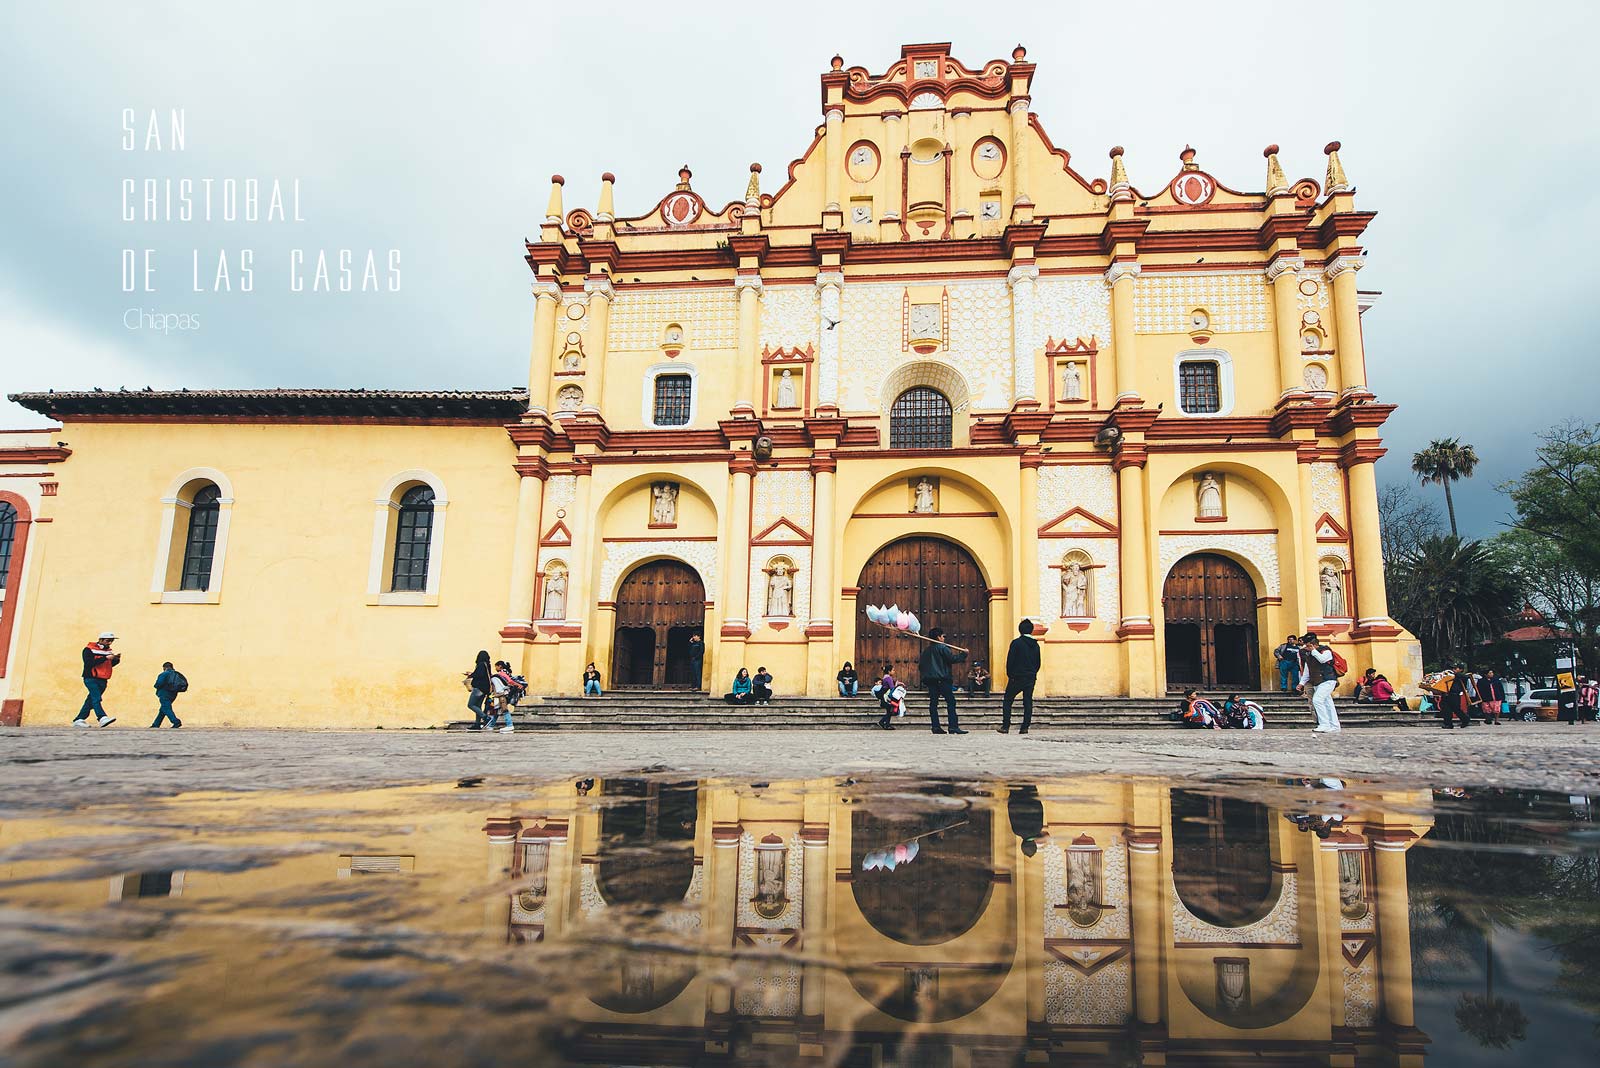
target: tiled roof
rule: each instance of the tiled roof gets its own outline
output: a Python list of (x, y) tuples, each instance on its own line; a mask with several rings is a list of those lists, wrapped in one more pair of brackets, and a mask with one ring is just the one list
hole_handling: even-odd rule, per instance
[(246, 417), (375, 418), (466, 420), (514, 419), (524, 413), (529, 399), (525, 389), (462, 391), (352, 390), (318, 389), (203, 390), (98, 390), (10, 393), (9, 400), (53, 419), (158, 417), (171, 418), (222, 416)]

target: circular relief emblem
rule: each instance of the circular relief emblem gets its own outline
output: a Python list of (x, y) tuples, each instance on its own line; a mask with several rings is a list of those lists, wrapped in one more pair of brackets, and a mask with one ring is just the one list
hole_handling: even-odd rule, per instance
[(981, 179), (992, 179), (998, 177), (1005, 165), (1005, 152), (999, 141), (993, 138), (985, 138), (975, 145), (972, 154), (972, 164), (974, 171)]
[(574, 303), (567, 306), (566, 314), (569, 320), (581, 320), (585, 313), (584, 306), (580, 303)]
[(1215, 192), (1215, 181), (1207, 174), (1197, 171), (1187, 171), (1178, 175), (1172, 182), (1170, 188), (1173, 196), (1178, 202), (1188, 206), (1200, 206), (1209, 202)]
[(663, 202), (662, 213), (669, 226), (685, 226), (695, 221), (701, 210), (701, 203), (698, 197), (689, 192), (681, 191), (671, 195)]
[(852, 146), (847, 156), (847, 169), (852, 180), (859, 182), (868, 181), (876, 175), (879, 165), (879, 155), (874, 145), (869, 142), (861, 141)]
[(1316, 280), (1307, 278), (1299, 282), (1299, 289), (1301, 293), (1307, 296), (1313, 296), (1317, 294), (1320, 288), (1319, 284)]

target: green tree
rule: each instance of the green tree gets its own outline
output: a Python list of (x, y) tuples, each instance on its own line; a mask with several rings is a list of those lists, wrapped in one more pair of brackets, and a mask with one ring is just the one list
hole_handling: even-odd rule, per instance
[(1453, 504), (1451, 484), (1459, 479), (1471, 477), (1478, 462), (1478, 458), (1472, 445), (1463, 445), (1457, 438), (1431, 440), (1427, 448), (1414, 454), (1411, 468), (1424, 485), (1432, 483), (1443, 485), (1452, 536), (1460, 538)]
[(1470, 659), (1478, 643), (1494, 637), (1523, 602), (1516, 572), (1492, 545), (1479, 541), (1464, 542), (1453, 536), (1426, 536), (1394, 565), (1391, 610), (1398, 620), (1420, 638), (1428, 664), (1439, 666)]

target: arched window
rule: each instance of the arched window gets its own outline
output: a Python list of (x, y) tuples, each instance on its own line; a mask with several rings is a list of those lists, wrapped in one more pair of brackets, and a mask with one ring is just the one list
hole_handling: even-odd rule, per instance
[(396, 525), (391, 590), (395, 592), (420, 592), (427, 589), (427, 585), (434, 516), (434, 492), (428, 485), (418, 485), (406, 490), (400, 499)]
[(17, 511), (11, 504), (0, 500), (0, 601), (4, 597), (16, 533)]
[(204, 591), (209, 589), (215, 551), (220, 512), (220, 490), (215, 484), (208, 484), (194, 493), (189, 510), (188, 528), (181, 574), (180, 591)]
[(942, 393), (928, 386), (916, 386), (900, 394), (892, 406), (890, 416), (890, 449), (928, 449), (949, 448), (952, 444), (953, 422), (951, 401)]

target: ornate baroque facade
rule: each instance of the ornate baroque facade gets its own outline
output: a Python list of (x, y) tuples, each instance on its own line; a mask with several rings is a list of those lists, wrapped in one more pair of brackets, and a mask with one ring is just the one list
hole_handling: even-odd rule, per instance
[[(1288, 180), (1269, 145), (1264, 193), (1225, 188), (1186, 147), (1170, 177), (1135, 188), (1120, 147), (1097, 176), (1052, 142), (1030, 107), (1035, 68), (1023, 51), (969, 70), (942, 44), (912, 45), (882, 74), (835, 60), (822, 77), (822, 122), (780, 183), (752, 165), (746, 197), (718, 207), (701, 199), (689, 169), (641, 215), (616, 214), (613, 175), (603, 175), (595, 206), (567, 208), (560, 176), (526, 258), (533, 276), (528, 393), (425, 394), (300, 392), (26, 394), (21, 402), (61, 420), (62, 453), (37, 481), (62, 487), (35, 521), (25, 588), (38, 604), (15, 625), (7, 704), (73, 701), (77, 648), (108, 626), (152, 663), (185, 657), (279, 678), (271, 693), (229, 693), (238, 722), (305, 722), (364, 692), (385, 722), (436, 722), (472, 652), (491, 641), (543, 691), (572, 689), (591, 660), (612, 685), (725, 685), (740, 666), (768, 666), (781, 693), (830, 694), (840, 661), (912, 660), (915, 643), (870, 633), (862, 602), (890, 596), (998, 666), (1021, 618), (1035, 619), (1046, 644), (1041, 692), (1158, 694), (1175, 685), (1254, 689), (1271, 674), (1270, 650), (1288, 631), (1321, 631), (1357, 669), (1374, 665), (1403, 687), (1414, 679), (1416, 648), (1386, 610), (1373, 468), (1389, 406), (1368, 389), (1356, 277), (1370, 212), (1358, 209), (1333, 142), (1325, 181)], [(703, 680), (685, 676), (683, 644), (699, 628), (709, 648)], [(109, 506), (130, 520), (107, 547), (97, 520)], [(303, 649), (306, 619), (327, 620), (318, 650)], [(190, 518), (210, 523), (212, 544), (189, 544)], [(37, 524), (55, 521), (48, 565)]]

